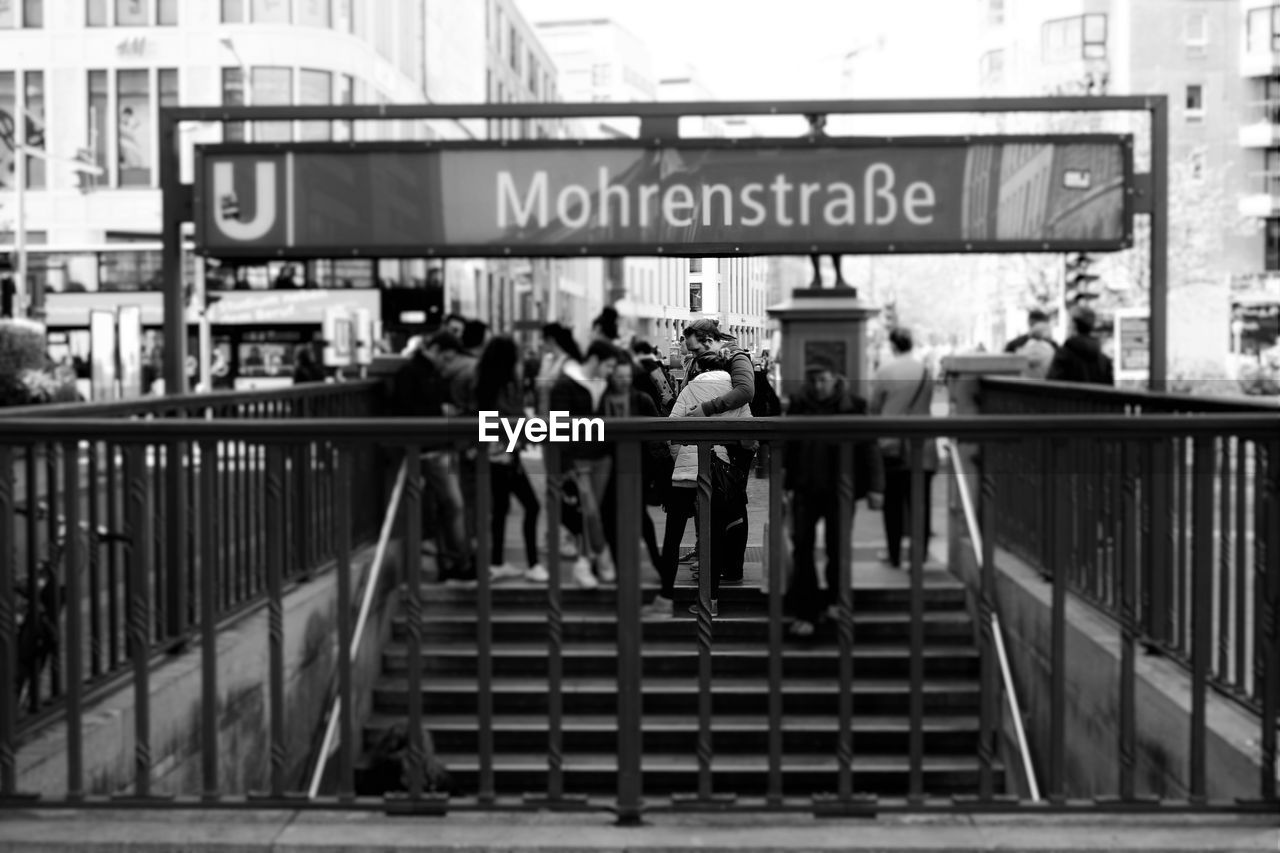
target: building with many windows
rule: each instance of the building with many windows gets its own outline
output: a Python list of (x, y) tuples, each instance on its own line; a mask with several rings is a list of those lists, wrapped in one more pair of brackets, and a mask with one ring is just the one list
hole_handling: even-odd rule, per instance
[[(1280, 267), (1280, 204), (1269, 203), (1280, 196), (1264, 177), (1272, 153), (1280, 165), (1280, 136), (1271, 132), (1278, 124), (1265, 114), (1267, 99), (1279, 91), (1280, 70), (1270, 43), (1273, 17), (1268, 4), (1249, 0), (982, 0), (975, 4), (982, 25), (976, 67), (983, 95), (1062, 95), (1166, 93), (1169, 97), (1170, 359), (1172, 371), (1226, 367), (1231, 281), (1252, 281)], [(1098, 302), (1103, 313), (1121, 304), (1146, 304), (1145, 261), (1133, 253), (1100, 258), (1097, 268), (1105, 295)], [(1145, 124), (1125, 116), (1063, 116), (1051, 120), (1016, 118), (993, 122), (992, 131), (1017, 132), (1028, 128), (1020, 122), (1039, 121), (1038, 128), (1061, 132), (1133, 132), (1137, 138), (1136, 160), (1144, 171), (1147, 152)], [(1007, 337), (1021, 330), (1026, 305), (1005, 305)]]

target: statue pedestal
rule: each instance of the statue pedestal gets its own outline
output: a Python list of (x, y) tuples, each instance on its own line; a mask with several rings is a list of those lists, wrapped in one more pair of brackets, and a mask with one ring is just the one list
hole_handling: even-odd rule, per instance
[(868, 358), (866, 323), (880, 311), (860, 300), (853, 289), (806, 289), (794, 289), (787, 300), (767, 309), (768, 316), (778, 319), (781, 336), (781, 350), (778, 354), (781, 376), (779, 395), (785, 399), (799, 389), (805, 378), (805, 365), (815, 361), (827, 361), (850, 382), (851, 390), (866, 399), (869, 395), (870, 367)]

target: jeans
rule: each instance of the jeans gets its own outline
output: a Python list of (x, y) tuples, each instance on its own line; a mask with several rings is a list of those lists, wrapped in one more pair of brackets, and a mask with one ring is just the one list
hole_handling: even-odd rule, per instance
[[(911, 506), (911, 468), (900, 460), (885, 460), (885, 502), (883, 515), (889, 562), (894, 567), (901, 566), (901, 549), (903, 537), (912, 533), (909, 529)], [(924, 542), (926, 546), (931, 537), (931, 487), (933, 472), (925, 471), (924, 476), (924, 511), (925, 533)]]
[(607, 546), (601, 510), (601, 503), (608, 485), (613, 461), (609, 456), (596, 459), (575, 459), (570, 474), (576, 484), (583, 529), (584, 556), (591, 559), (603, 551)]
[(523, 512), (523, 523), (522, 528), (527, 567), (531, 567), (537, 563), (537, 526), (540, 507), (532, 486), (518, 459), (509, 464), (493, 463), (490, 467), (490, 479), (492, 499), (490, 535), (491, 549), (490, 564), (496, 566), (505, 563), (505, 529), (512, 495), (520, 502)]
[(422, 454), (421, 465), (426, 501), (432, 506), (434, 514), (434, 530), (437, 538), (438, 552), (438, 567), (441, 574), (448, 575), (465, 573), (469, 568), (471, 554), (465, 527), (465, 508), (459, 475), (453, 452), (447, 451), (433, 451)]
[[(808, 495), (796, 492), (791, 506), (794, 569), (790, 588), (787, 593), (788, 604), (798, 619), (813, 623), (828, 606), (836, 603), (840, 586), (839, 575), (840, 533), (838, 503), (822, 496)], [(816, 527), (819, 520), (824, 521), (826, 557), (825, 566), (826, 590), (821, 590), (818, 585), (815, 555)], [(851, 513), (845, 533), (846, 538), (852, 536), (853, 517)]]

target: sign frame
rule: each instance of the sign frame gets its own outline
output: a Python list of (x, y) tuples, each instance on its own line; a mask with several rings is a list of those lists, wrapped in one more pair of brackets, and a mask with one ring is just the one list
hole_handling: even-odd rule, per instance
[(1149, 368), (1128, 368), (1124, 353), (1124, 336), (1134, 323), (1141, 323), (1145, 325), (1145, 333), (1148, 343), (1146, 350), (1149, 354), (1149, 344), (1151, 333), (1150, 315), (1147, 309), (1138, 307), (1115, 309), (1113, 316), (1113, 337), (1114, 371), (1116, 380), (1126, 380), (1147, 381), (1149, 377)]
[[(1135, 210), (1134, 135), (1091, 133), (1087, 134), (1013, 134), (893, 137), (873, 136), (618, 139), (600, 140), (529, 140), (501, 142), (487, 140), (260, 143), (221, 143), (196, 146), (192, 196), (195, 227), (195, 253), (204, 256), (230, 259), (343, 257), (347, 258), (450, 257), (487, 258), (536, 257), (741, 257), (771, 255), (843, 254), (850, 255), (901, 254), (981, 254), (1095, 252), (1119, 251), (1133, 247)], [(768, 241), (754, 245), (746, 241), (694, 243), (558, 243), (550, 245), (485, 243), (481, 244), (419, 242), (376, 246), (334, 245), (328, 255), (312, 246), (295, 247), (266, 244), (229, 249), (208, 246), (210, 188), (207, 178), (210, 161), (220, 156), (322, 154), (359, 154), (476, 151), (522, 152), (526, 151), (689, 150), (785, 150), (952, 147), (1024, 144), (1083, 144), (1118, 145), (1121, 153), (1122, 239), (965, 239), (843, 242), (827, 240)]]

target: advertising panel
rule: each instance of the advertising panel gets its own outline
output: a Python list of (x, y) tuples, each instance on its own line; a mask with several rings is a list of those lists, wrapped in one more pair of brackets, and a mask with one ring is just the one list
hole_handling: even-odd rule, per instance
[(1143, 309), (1119, 309), (1115, 312), (1114, 325), (1114, 341), (1115, 369), (1117, 379), (1145, 380), (1148, 378), (1150, 349), (1150, 327), (1149, 314)]
[(1132, 186), (1131, 136), (920, 138), (886, 141), (849, 139), (676, 141), (647, 147), (634, 142), (479, 144), (441, 144), (427, 149), (381, 142), (350, 146), (299, 144), (284, 152), (251, 144), (202, 147), (196, 189), (197, 246), (200, 252), (227, 256), (340, 254), (373, 256), (452, 255), (458, 256), (549, 255), (773, 254), (819, 252), (1105, 251), (1125, 248), (1133, 241), (1128, 188)]
[(111, 401), (117, 399), (117, 383), (118, 379), (117, 362), (116, 312), (92, 311), (90, 317), (91, 381), (91, 397), (93, 401)]
[(143, 383), (142, 362), (143, 336), (142, 313), (140, 306), (122, 306), (117, 313), (117, 330), (119, 362), (120, 394), (125, 399), (131, 399), (143, 396)]

